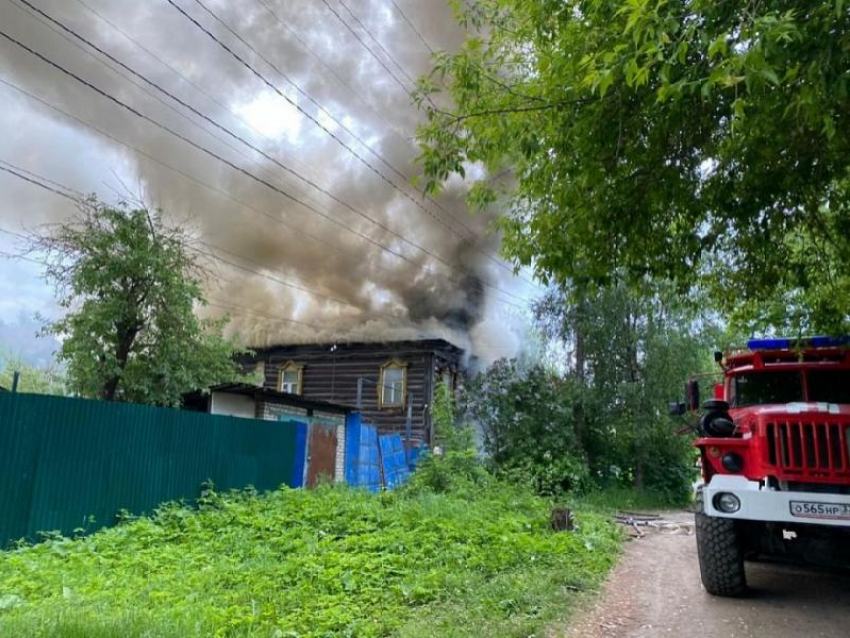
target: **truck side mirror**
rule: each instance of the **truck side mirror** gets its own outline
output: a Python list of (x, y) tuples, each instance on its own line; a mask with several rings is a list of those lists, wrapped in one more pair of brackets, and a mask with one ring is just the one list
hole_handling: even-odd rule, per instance
[(694, 379), (687, 381), (685, 388), (685, 400), (686, 406), (689, 411), (698, 411), (700, 407), (700, 395), (699, 382)]
[(669, 405), (669, 416), (681, 416), (685, 414), (687, 407), (684, 402), (670, 402)]

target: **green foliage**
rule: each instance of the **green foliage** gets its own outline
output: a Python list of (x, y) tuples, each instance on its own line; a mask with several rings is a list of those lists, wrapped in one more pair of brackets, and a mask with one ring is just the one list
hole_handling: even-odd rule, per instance
[(458, 423), (456, 402), (452, 391), (440, 382), (436, 389), (431, 413), (437, 449), (428, 453), (419, 463), (408, 488), (413, 491), (428, 491), (436, 493), (444, 493), (449, 491), (473, 493), (493, 481), (482, 465), (478, 456), (471, 425)]
[(695, 475), (694, 452), (682, 423), (667, 416), (667, 404), (681, 398), (683, 385), (690, 374), (711, 369), (710, 347), (720, 336), (706, 317), (669, 300), (658, 291), (635, 292), (624, 285), (594, 290), (551, 291), (536, 307), (537, 322), (543, 336), (558, 355), (551, 371), (539, 366), (523, 367), (512, 361), (499, 361), (469, 384), (465, 407), (482, 429), (485, 449), (497, 473), (531, 484), (542, 495), (580, 494), (592, 487), (607, 489), (636, 488), (661, 496), (668, 504), (687, 501)]
[(484, 448), (496, 470), (515, 476), (526, 476), (541, 494), (557, 495), (570, 490), (581, 490), (587, 487), (588, 475), (582, 452), (575, 435), (572, 389), (569, 382), (537, 365), (522, 370), (516, 361), (499, 360), (485, 373), (478, 376), (470, 384), (464, 401), (471, 417), (482, 427)]
[[(500, 221), (506, 254), (556, 284), (610, 283), (624, 273), (632, 284), (649, 277), (673, 281), (681, 291), (697, 286), (710, 292), (712, 301), (745, 324), (837, 331), (847, 327), (850, 308), (847, 264), (850, 259), (850, 121), (847, 69), (850, 65), (850, 9), (837, 0), (802, 1), (720, 2), (715, 0), (602, 2), (581, 0), (453, 0), (458, 18), (471, 32), (458, 52), (437, 54), (432, 75), (421, 82), (417, 98), (428, 119), (418, 132), (427, 186), (433, 190), (470, 164), (482, 166), (489, 174), (471, 189), (471, 203), (486, 206), (504, 196), (511, 213)], [(512, 169), (515, 181), (486, 180), (505, 169)], [(443, 90), (450, 99), (425, 101), (426, 94)]]
[(57, 366), (52, 366), (45, 368), (35, 367), (26, 363), (20, 358), (0, 351), (0, 385), (8, 390), (12, 390), (14, 372), (19, 372), (20, 376), (17, 391), (25, 393), (59, 395), (66, 394), (64, 372)]
[(684, 381), (692, 374), (713, 369), (710, 354), (715, 337), (713, 326), (708, 319), (673, 301), (661, 291), (648, 291), (638, 294), (623, 285), (615, 287), (578, 293), (580, 312), (572, 312), (571, 295), (555, 291), (540, 305), (538, 316), (549, 326), (551, 336), (574, 348), (577, 340), (581, 339), (581, 368), (572, 371), (581, 389), (577, 394), (582, 422), (580, 426), (582, 443), (588, 457), (594, 480), (602, 487), (636, 487), (663, 494), (672, 502), (687, 500), (695, 473), (690, 437), (679, 433), (683, 424), (667, 416), (667, 403), (681, 398)]
[(198, 511), (176, 504), (162, 506), (153, 518), (140, 518), (77, 540), (58, 538), (36, 545), (0, 554), (0, 633), (5, 637), (145, 636), (149, 638), (227, 636), (325, 637), (330, 636), (531, 636), (564, 614), (575, 592), (595, 587), (612, 564), (620, 536), (602, 516), (578, 514), (579, 532), (554, 534), (549, 527), (550, 502), (511, 486), (494, 482), (473, 494), (406, 492), (375, 495), (342, 487), (323, 487), (314, 491), (284, 489), (259, 497), (249, 492), (221, 495), (207, 490)]
[(198, 320), (193, 307), (204, 302), (201, 286), (202, 271), (189, 251), (189, 237), (181, 230), (165, 226), (158, 212), (144, 209), (111, 208), (89, 200), (74, 220), (51, 227), (48, 234), (34, 239), (34, 247), (47, 255), (47, 278), (54, 283), (67, 314), (48, 329), (63, 340), (58, 357), (67, 367), (68, 390), (85, 397), (173, 406), (179, 404), (183, 393), (237, 378), (233, 345), (221, 335), (224, 321)]

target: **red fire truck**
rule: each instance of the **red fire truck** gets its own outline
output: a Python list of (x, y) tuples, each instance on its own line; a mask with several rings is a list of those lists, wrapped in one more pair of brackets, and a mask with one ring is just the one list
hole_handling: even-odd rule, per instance
[[(723, 383), (715, 385), (714, 398), (704, 403), (699, 422), (700, 434), (694, 445), (700, 450), (703, 481), (697, 492), (696, 535), (702, 583), (709, 594), (738, 597), (746, 592), (745, 560), (784, 559), (831, 566), (850, 566), (850, 348), (850, 338), (817, 337), (804, 339), (751, 339), (747, 348), (714, 355), (723, 372)], [(698, 385), (692, 380), (688, 385), (688, 406), (698, 407)]]

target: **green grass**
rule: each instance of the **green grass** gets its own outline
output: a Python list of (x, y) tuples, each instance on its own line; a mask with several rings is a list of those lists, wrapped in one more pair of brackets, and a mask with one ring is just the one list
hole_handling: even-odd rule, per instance
[(261, 497), (247, 495), (211, 496), (199, 512), (173, 504), (162, 508), (155, 517), (136, 520), (80, 539), (58, 539), (0, 554), (0, 637), (45, 636), (66, 638), (235, 636), (306, 637), (343, 636), (469, 636), (537, 636), (552, 621), (563, 617), (578, 594), (596, 588), (615, 560), (621, 537), (600, 513), (578, 514), (579, 531), (557, 534), (549, 530), (550, 503), (503, 484), (494, 484), (449, 495), (409, 492), (372, 495), (342, 487), (324, 487), (314, 491), (284, 489)]

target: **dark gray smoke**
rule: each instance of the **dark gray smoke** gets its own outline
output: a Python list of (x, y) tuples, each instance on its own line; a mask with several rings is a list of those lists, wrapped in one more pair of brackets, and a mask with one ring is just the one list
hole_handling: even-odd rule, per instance
[[(0, 79), (11, 82), (187, 174), (229, 194), (233, 200), (197, 184), (162, 165), (0, 84), (0, 156), (83, 192), (95, 192), (107, 202), (134, 194), (163, 209), (175, 223), (192, 223), (201, 240), (224, 251), (221, 256), (280, 279), (294, 282), (342, 302), (327, 301), (214, 261), (209, 297), (256, 313), (232, 311), (232, 329), (251, 345), (304, 340), (444, 337), (489, 356), (509, 354), (518, 341), (511, 334), (518, 311), (502, 301), (519, 302), (482, 285), (481, 280), (526, 296), (529, 289), (464, 241), (461, 224), (475, 231), (480, 250), (497, 253), (498, 238), (484, 231), (490, 219), (469, 216), (462, 201), (464, 184), (454, 181), (439, 201), (449, 214), (426, 202), (430, 216), (390, 187), (205, 36), (164, 0), (136, 3), (102, 0), (84, 1), (207, 92), (212, 101), (73, 0), (30, 0), (132, 67), (348, 203), (453, 265), (449, 268), (365, 220), (193, 116), (181, 117), (94, 57), (87, 55), (21, 8), (15, 0), (0, 0), (0, 29), (152, 117), (312, 205), (344, 226), (370, 237), (403, 255), (408, 261), (396, 258), (120, 109), (6, 41), (0, 38)], [(420, 116), (405, 93), (320, 0), (204, 0), (206, 4), (290, 78), (405, 175), (415, 175), (413, 135)], [(387, 0), (344, 0), (409, 75), (416, 77), (429, 68), (428, 50)], [(0, 222), (7, 227), (31, 227), (70, 215), (73, 205), (5, 175), (0, 177)], [(175, 0), (284, 92), (396, 183), (401, 179), (224, 30), (192, 0)], [(456, 48), (463, 36), (443, 2), (398, 2), (433, 48)], [(337, 0), (327, 0), (379, 54), (383, 55)], [(294, 318), (313, 327), (270, 321), (267, 317)], [(265, 2), (292, 28), (288, 31), (265, 9)], [(310, 54), (295, 35), (312, 48), (332, 71)], [(459, 232), (452, 232), (430, 215), (438, 216)], [(217, 316), (224, 311), (212, 306), (204, 312)], [(385, 64), (406, 82), (391, 60)]]

